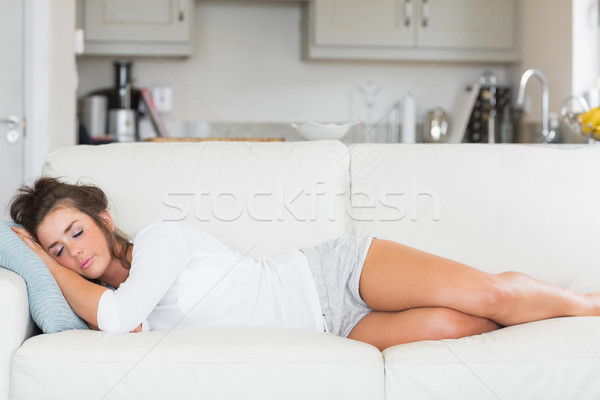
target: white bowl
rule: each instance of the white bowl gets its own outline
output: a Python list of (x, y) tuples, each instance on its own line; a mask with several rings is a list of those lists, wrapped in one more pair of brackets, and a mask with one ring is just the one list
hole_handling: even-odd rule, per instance
[(323, 140), (327, 139), (332, 140), (339, 140), (348, 132), (349, 128), (357, 124), (357, 122), (351, 122), (343, 124), (328, 123), (324, 124), (310, 121), (300, 124), (301, 125), (291, 123), (291, 126), (297, 131), (300, 136), (306, 140)]

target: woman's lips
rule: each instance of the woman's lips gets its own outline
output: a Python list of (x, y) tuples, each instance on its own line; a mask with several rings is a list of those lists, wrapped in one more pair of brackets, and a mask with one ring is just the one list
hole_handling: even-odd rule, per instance
[(80, 266), (80, 269), (84, 270), (88, 268), (91, 264), (93, 260), (94, 256), (90, 256), (92, 257), (89, 257), (82, 262)]

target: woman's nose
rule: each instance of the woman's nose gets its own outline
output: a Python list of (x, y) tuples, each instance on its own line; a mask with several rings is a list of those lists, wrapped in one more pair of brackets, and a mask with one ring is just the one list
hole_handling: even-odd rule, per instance
[(77, 256), (81, 254), (82, 252), (82, 251), (81, 247), (75, 245), (71, 245), (68, 250), (72, 256)]

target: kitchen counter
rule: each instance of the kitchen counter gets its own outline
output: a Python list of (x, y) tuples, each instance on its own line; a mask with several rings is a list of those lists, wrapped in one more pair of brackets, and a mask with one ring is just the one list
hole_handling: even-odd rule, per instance
[[(159, 141), (164, 140), (173, 141), (182, 140), (186, 141), (223, 140), (274, 141), (304, 141), (289, 123), (277, 122), (251, 122), (247, 123), (239, 122), (166, 122), (169, 133), (169, 138), (156, 138), (154, 131), (149, 121), (143, 120), (140, 123), (140, 137), (146, 141)], [(372, 134), (365, 134), (363, 125), (359, 124), (351, 127), (347, 134), (340, 140), (346, 144), (367, 142), (382, 143), (389, 143), (388, 124), (381, 123), (376, 125)], [(516, 143), (538, 143), (541, 123), (528, 123), (523, 125), (521, 129), (516, 132)], [(587, 142), (586, 138), (579, 134), (569, 131), (566, 126), (561, 126), (560, 143), (573, 143), (582, 144)], [(423, 125), (417, 124), (417, 142), (422, 137)], [(400, 125), (399, 134), (401, 135), (402, 129)]]

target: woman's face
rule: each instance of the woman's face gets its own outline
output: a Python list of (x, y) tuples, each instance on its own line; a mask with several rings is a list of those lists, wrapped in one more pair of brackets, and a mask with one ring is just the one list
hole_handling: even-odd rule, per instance
[[(61, 207), (54, 210), (47, 215), (37, 229), (37, 235), (41, 245), (57, 262), (66, 267), (89, 279), (97, 279), (105, 273), (112, 259), (107, 241), (103, 232), (89, 216), (70, 207)], [(113, 231), (114, 227), (109, 212), (103, 212), (100, 216)]]

